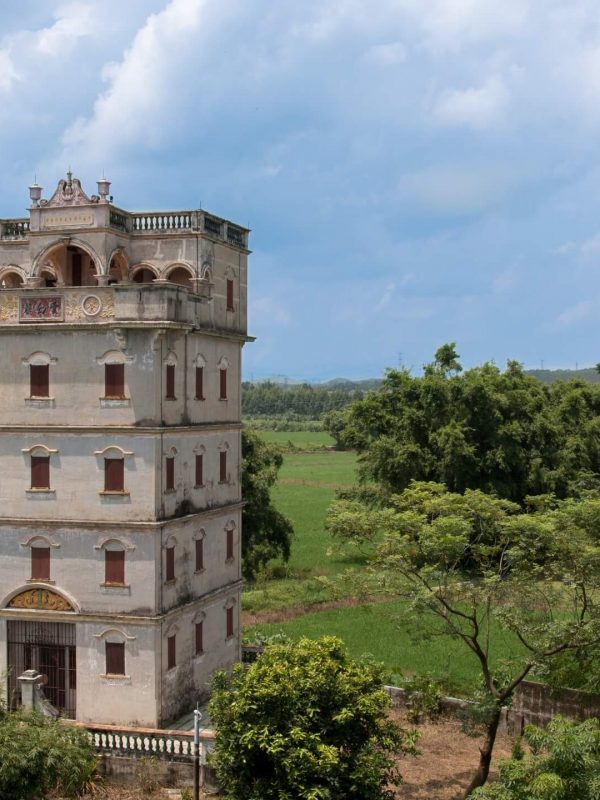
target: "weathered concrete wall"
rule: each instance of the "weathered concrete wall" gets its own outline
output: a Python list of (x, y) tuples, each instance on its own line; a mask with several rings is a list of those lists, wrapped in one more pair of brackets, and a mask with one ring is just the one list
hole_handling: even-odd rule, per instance
[(513, 726), (517, 729), (522, 729), (523, 725), (530, 724), (545, 727), (554, 716), (560, 715), (573, 720), (583, 720), (594, 717), (600, 717), (600, 695), (583, 692), (571, 689), (553, 689), (546, 684), (529, 681), (525, 681), (517, 689), (510, 715), (514, 718)]

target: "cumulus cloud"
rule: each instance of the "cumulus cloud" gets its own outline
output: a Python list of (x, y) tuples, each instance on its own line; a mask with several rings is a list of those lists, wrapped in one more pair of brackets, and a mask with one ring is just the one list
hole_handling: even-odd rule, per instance
[(73, 2), (58, 8), (55, 14), (55, 23), (49, 27), (41, 29), (37, 34), (36, 48), (41, 54), (51, 56), (64, 55), (64, 50), (73, 47), (77, 40), (95, 33), (103, 18), (100, 9), (89, 3)]
[(399, 64), (405, 62), (408, 56), (406, 46), (401, 42), (389, 42), (371, 46), (367, 51), (365, 55), (366, 59), (383, 66), (389, 66)]
[(10, 54), (8, 50), (0, 50), (0, 91), (6, 91), (10, 89), (15, 81), (18, 79), (18, 76)]
[(458, 89), (448, 89), (441, 94), (434, 106), (433, 113), (436, 119), (443, 124), (454, 126), (466, 125), (480, 130), (495, 126), (503, 120), (509, 104), (510, 94), (503, 80), (494, 75), (479, 87), (473, 87), (462, 90)]
[(599, 304), (598, 299), (593, 300), (584, 300), (566, 308), (558, 315), (557, 320), (558, 324), (563, 327), (569, 327), (588, 319), (593, 315), (597, 314)]

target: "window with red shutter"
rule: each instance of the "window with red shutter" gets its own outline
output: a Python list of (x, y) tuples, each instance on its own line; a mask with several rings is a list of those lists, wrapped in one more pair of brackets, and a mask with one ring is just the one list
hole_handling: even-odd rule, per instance
[(105, 550), (105, 584), (125, 585), (125, 550)]
[(175, 394), (175, 364), (166, 364), (166, 390), (165, 395), (166, 399), (176, 399)]
[(201, 621), (195, 624), (195, 651), (196, 655), (203, 654), (203, 622)]
[(167, 582), (175, 580), (175, 549), (174, 545), (166, 548), (166, 578), (165, 578)]
[(227, 309), (229, 311), (234, 311), (234, 281), (231, 279), (227, 279), (226, 293)]
[(223, 483), (227, 482), (227, 451), (220, 451), (220, 469), (219, 482)]
[(204, 570), (203, 551), (203, 539), (197, 539), (195, 542), (195, 570), (198, 572)]
[(31, 489), (50, 489), (50, 483), (49, 476), (50, 474), (49, 465), (50, 460), (49, 456), (31, 456)]
[(195, 486), (200, 487), (204, 486), (203, 475), (203, 454), (197, 454), (195, 458)]
[(233, 606), (226, 609), (226, 635), (228, 639), (234, 635), (234, 611)]
[(125, 397), (124, 382), (124, 364), (105, 364), (105, 398), (121, 399)]
[(38, 580), (50, 580), (50, 547), (35, 546), (31, 548), (31, 579)]
[(227, 399), (227, 368), (222, 368), (219, 370), (220, 374), (220, 399)]
[(233, 529), (229, 527), (226, 531), (226, 560), (233, 560), (234, 556), (234, 546)]
[(104, 458), (105, 470), (105, 482), (104, 491), (109, 492), (124, 492), (124, 460), (119, 458)]
[(32, 365), (30, 367), (30, 397), (49, 397), (49, 365)]
[(176, 667), (176, 635), (174, 634), (167, 638), (167, 668), (170, 669)]
[(166, 480), (165, 487), (166, 491), (174, 490), (175, 486), (175, 461), (174, 457), (166, 457), (165, 462), (166, 460)]
[(121, 643), (105, 642), (106, 670), (106, 675), (125, 675), (125, 644)]
[(204, 389), (203, 384), (204, 370), (204, 366), (196, 366), (196, 383), (195, 398), (198, 400), (204, 400)]

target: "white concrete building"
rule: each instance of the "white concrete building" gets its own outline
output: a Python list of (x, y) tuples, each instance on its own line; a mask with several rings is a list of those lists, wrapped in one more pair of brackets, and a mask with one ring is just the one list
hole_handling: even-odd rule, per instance
[(205, 694), (211, 673), (240, 659), (239, 617), (241, 580), (240, 355), (246, 336), (248, 229), (201, 211), (130, 213), (113, 206), (108, 180), (98, 181), (98, 194), (88, 197), (69, 173), (49, 200), (43, 200), (41, 187), (31, 186), (29, 217), (0, 221), (0, 675), (6, 674), (7, 702), (19, 703), (17, 675), (32, 667), (47, 675), (46, 695), (63, 714), (79, 720), (152, 726), (168, 723)]

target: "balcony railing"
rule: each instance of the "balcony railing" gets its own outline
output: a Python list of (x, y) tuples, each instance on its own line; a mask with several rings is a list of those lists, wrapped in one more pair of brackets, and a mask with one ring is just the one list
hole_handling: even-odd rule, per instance
[(26, 238), (29, 233), (30, 223), (29, 219), (23, 218), (19, 219), (14, 219), (0, 220), (0, 239), (5, 240), (18, 240)]
[(170, 212), (168, 213), (140, 213), (130, 215), (131, 223), (131, 229), (133, 232), (144, 231), (158, 232), (163, 231), (188, 230), (192, 228), (192, 212)]

